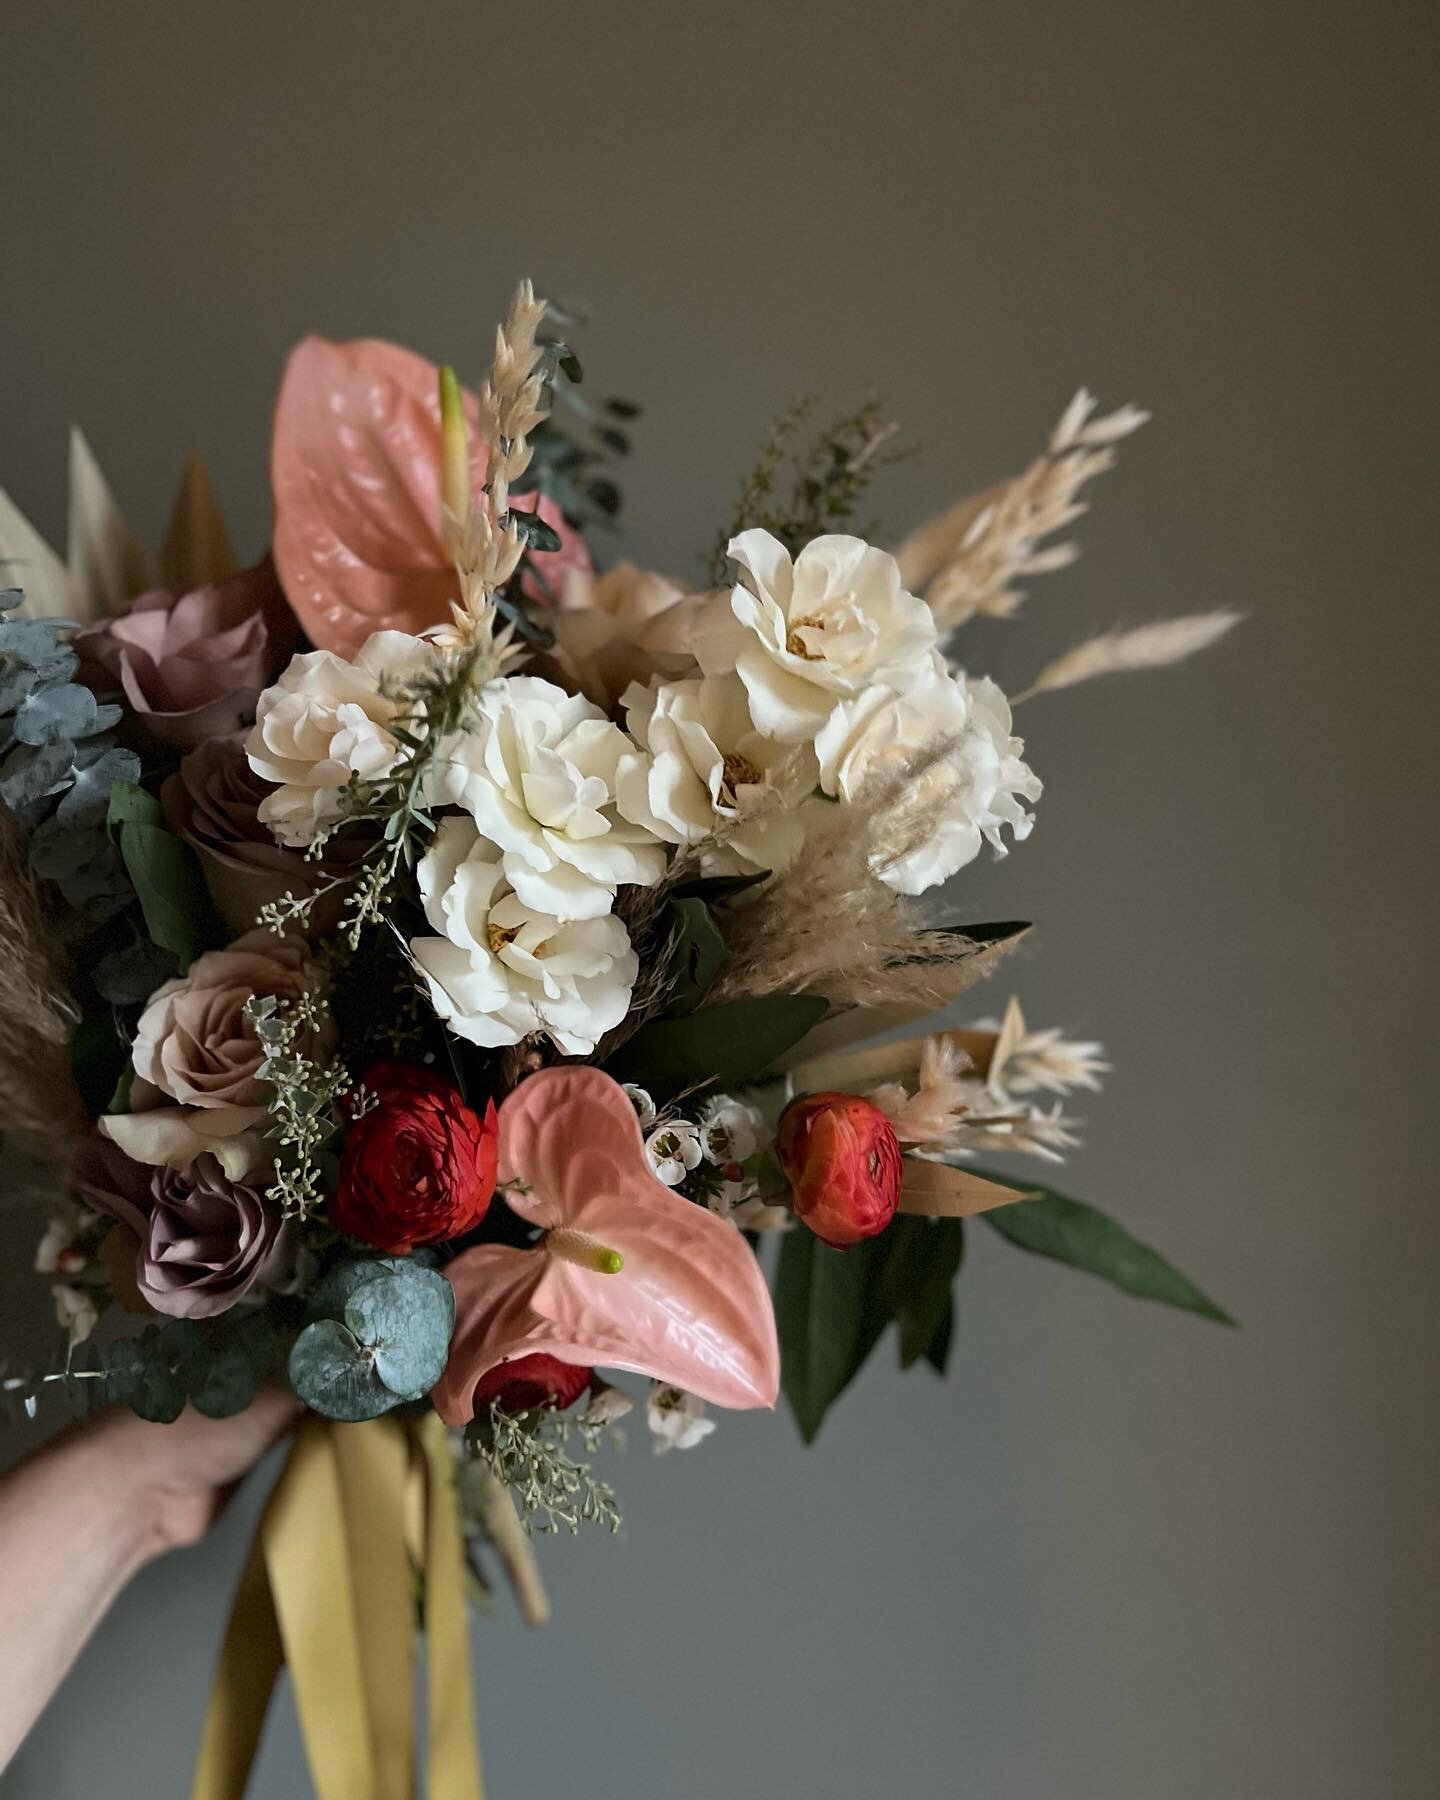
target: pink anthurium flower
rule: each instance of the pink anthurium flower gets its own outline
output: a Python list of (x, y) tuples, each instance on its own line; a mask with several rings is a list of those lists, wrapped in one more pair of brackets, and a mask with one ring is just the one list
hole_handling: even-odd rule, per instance
[[(335, 343), (312, 335), (302, 340), (288, 359), (277, 404), (272, 449), (275, 512), (274, 557), (286, 595), (315, 647), (352, 657), (372, 633), (386, 628), (416, 633), (447, 619), (457, 583), (441, 537), (440, 413), (437, 366), (398, 346), (374, 338)], [(567, 570), (591, 566), (582, 538), (566, 525), (557, 505), (542, 497), (538, 512), (562, 537), (560, 550), (535, 555), (536, 568), (557, 592)], [(477, 430), (478, 406), (473, 393), (463, 395), (471, 448), (469, 474), (477, 495), (485, 480), (486, 455)], [(535, 495), (516, 498), (519, 508), (534, 509)]]
[(660, 1184), (649, 1166), (635, 1110), (619, 1085), (594, 1067), (568, 1066), (541, 1071), (524, 1081), (499, 1111), (499, 1171), (507, 1203), (546, 1233), (536, 1248), (483, 1244), (460, 1254), (445, 1271), (456, 1293), (456, 1327), (446, 1371), (431, 1398), (447, 1425), (464, 1425), (474, 1416), (476, 1388), (488, 1371), (507, 1360), (539, 1352), (569, 1363), (639, 1371), (732, 1409), (772, 1406), (778, 1392), (779, 1358), (772, 1304), (755, 1258), (736, 1228)]

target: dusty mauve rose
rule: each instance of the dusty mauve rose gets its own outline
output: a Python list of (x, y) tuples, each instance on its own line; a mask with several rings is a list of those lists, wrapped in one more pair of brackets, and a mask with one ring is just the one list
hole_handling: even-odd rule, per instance
[(150, 997), (138, 1024), (132, 1055), (136, 1073), (129, 1112), (104, 1115), (101, 1130), (137, 1161), (183, 1167), (202, 1152), (214, 1152), (232, 1179), (243, 1178), (254, 1164), (253, 1136), (265, 1115), (265, 1095), (257, 1078), (263, 1052), (244, 1011), (252, 995), (296, 999), (307, 985), (307, 949), (301, 939), (254, 929), (224, 950), (203, 953), (184, 975), (166, 982)]
[(479, 1379), (474, 1389), (475, 1416), (487, 1411), (492, 1402), (498, 1401), (503, 1410), (510, 1412), (529, 1411), (549, 1404), (564, 1411), (588, 1389), (593, 1373), (593, 1369), (564, 1362), (545, 1353), (532, 1353), (498, 1364)]
[(840, 1249), (877, 1233), (890, 1223), (898, 1206), (903, 1176), (903, 1157), (891, 1122), (868, 1100), (845, 1093), (821, 1092), (794, 1099), (781, 1115), (776, 1136), (776, 1155), (791, 1185), (795, 1213), (820, 1239)]
[(169, 750), (188, 750), (214, 736), (232, 732), (251, 716), (259, 694), (286, 660), (294, 629), (269, 560), (226, 581), (178, 596), (162, 589), (139, 595), (127, 612), (84, 629), (74, 638), (84, 680), (96, 689), (120, 688), (136, 735)]
[(378, 1104), (351, 1125), (344, 1141), (338, 1190), (328, 1209), (334, 1226), (385, 1251), (404, 1252), (413, 1246), (460, 1236), (480, 1222), (488, 1207), (496, 1180), (498, 1124), (493, 1101), (482, 1118), (465, 1103), (454, 1085), (429, 1071), (391, 1059), (373, 1066), (363, 1079), (364, 1088), (378, 1096)]
[(229, 1180), (214, 1155), (201, 1154), (185, 1170), (137, 1165), (98, 1133), (81, 1144), (72, 1166), (72, 1180), (84, 1197), (134, 1235), (135, 1279), (139, 1294), (153, 1310), (178, 1318), (206, 1318), (227, 1310), (256, 1283), (279, 1248), (283, 1224), (279, 1213), (255, 1186)]
[[(160, 796), (167, 827), (196, 851), (215, 911), (230, 930), (241, 934), (254, 927), (261, 907), (289, 892), (299, 898), (315, 892), (331, 880), (353, 871), (371, 840), (365, 831), (352, 827), (330, 840), (322, 857), (315, 860), (278, 844), (270, 828), (256, 817), (261, 803), (274, 791), (272, 785), (252, 769), (244, 749), (245, 733), (210, 739), (188, 752), (162, 786)], [(310, 921), (318, 935), (332, 928), (344, 903), (345, 894), (338, 890), (318, 905)]]

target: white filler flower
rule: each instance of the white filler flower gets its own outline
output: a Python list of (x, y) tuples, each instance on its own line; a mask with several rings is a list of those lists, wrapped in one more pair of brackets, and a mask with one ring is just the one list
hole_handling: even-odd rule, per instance
[(693, 648), (705, 675), (736, 671), (745, 685), (755, 726), (765, 735), (790, 744), (812, 741), (838, 702), (877, 687), (902, 692), (926, 672), (936, 641), (936, 626), (928, 604), (903, 589), (898, 565), (891, 555), (851, 535), (828, 535), (812, 540), (794, 560), (769, 532), (751, 529), (731, 540), (729, 553), (747, 573), (748, 583), (710, 604), (693, 632)]
[(612, 916), (566, 921), (527, 905), (507, 883), (501, 861), (470, 820), (452, 817), (441, 821), (431, 847), (418, 866), (418, 879), (427, 920), (439, 936), (412, 939), (409, 949), (425, 977), (436, 1012), (455, 1034), (486, 1048), (512, 1044), (535, 1032), (545, 1032), (566, 1054), (590, 1055), (600, 1037), (624, 1018), (639, 965), (622, 922)]
[(647, 1404), (647, 1424), (655, 1439), (654, 1450), (657, 1455), (673, 1449), (688, 1449), (699, 1443), (715, 1429), (715, 1422), (705, 1417), (704, 1402), (693, 1394), (672, 1385), (657, 1383), (651, 1390)]
[(621, 884), (653, 885), (663, 874), (667, 854), (649, 830), (621, 818), (614, 805), (617, 766), (633, 748), (631, 740), (594, 705), (538, 677), (518, 676), (495, 682), (481, 695), (477, 722), (446, 745), (437, 784), (446, 797), (471, 813), (483, 835), (498, 847), (506, 879), (525, 905), (559, 920), (597, 919), (607, 914)]
[(340, 791), (352, 775), (371, 781), (391, 771), (403, 748), (391, 729), (410, 704), (398, 696), (403, 686), (434, 666), (434, 647), (402, 632), (384, 631), (372, 634), (353, 663), (325, 650), (296, 655), (277, 683), (260, 695), (246, 750), (251, 767), (277, 789), (261, 803), (257, 814), (283, 845), (309, 845), (321, 824), (338, 816)]
[(615, 784), (621, 815), (674, 845), (697, 843), (718, 834), (721, 839), (702, 859), (707, 872), (742, 873), (783, 869), (793, 861), (804, 838), (804, 823), (793, 809), (813, 791), (818, 777), (813, 755), (759, 734), (751, 718), (745, 686), (733, 673), (627, 689), (623, 697), (628, 727), (640, 750), (621, 757)]
[(699, 1165), (703, 1155), (699, 1129), (695, 1124), (681, 1120), (674, 1120), (661, 1125), (645, 1138), (645, 1151), (657, 1179), (668, 1187), (674, 1188), (682, 1184), (688, 1173)]
[(853, 801), (871, 776), (946, 741), (953, 747), (918, 778), (912, 803), (927, 827), (924, 840), (913, 853), (881, 873), (901, 893), (917, 895), (940, 883), (976, 857), (987, 839), (999, 856), (1007, 853), (1000, 829), (1008, 824), (1017, 840), (1028, 836), (1034, 822), (1019, 801), (1039, 799), (1042, 784), (1022, 759), (1023, 741), (1011, 735), (1011, 711), (1003, 693), (990, 679), (966, 681), (951, 678), (937, 654), (922, 679), (901, 696), (877, 688), (836, 707), (815, 741), (824, 792), (842, 800)]

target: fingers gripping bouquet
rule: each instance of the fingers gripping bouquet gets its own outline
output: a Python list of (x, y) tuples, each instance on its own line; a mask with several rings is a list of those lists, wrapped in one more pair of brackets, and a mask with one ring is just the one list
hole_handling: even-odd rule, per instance
[[(1013, 999), (998, 1020), (961, 1023), (953, 1004), (1015, 947), (1026, 925), (959, 923), (917, 903), (980, 855), (1028, 837), (1041, 790), (1000, 687), (963, 665), (964, 624), (1016, 613), (1018, 581), (1071, 560), (1055, 538), (1141, 413), (1099, 415), (1082, 392), (1033, 466), (886, 550), (848, 530), (864, 486), (894, 444), (873, 405), (803, 441), (798, 411), (771, 433), (704, 590), (621, 562), (599, 573), (586, 535), (616, 511), (629, 403), (579, 404), (576, 357), (527, 284), (517, 293), (480, 392), (388, 343), (303, 341), (286, 367), (274, 425), (274, 558), (238, 574), (203, 473), (192, 466), (157, 571), (126, 529), (82, 439), (75, 442), (72, 559), (65, 567), (4, 502), (0, 548), (24, 580), (0, 625), (1, 795), (12, 816), (12, 904), (31, 924), (13, 991), (42, 995), (33, 1067), (65, 1040), (80, 1099), (69, 1205), (40, 1246), (71, 1345), (63, 1368), (6, 1381), (26, 1400), (48, 1382), (157, 1417), (239, 1408), (270, 1377), (329, 1421), (434, 1414), (456, 1434), (466, 1535), (506, 1537), (506, 1492), (532, 1524), (617, 1519), (589, 1449), (638, 1398), (658, 1449), (696, 1445), (714, 1426), (705, 1408), (770, 1407), (783, 1386), (808, 1438), (893, 1319), (903, 1362), (945, 1367), (965, 1216), (1143, 1295), (1223, 1317), (1163, 1260), (1091, 1207), (976, 1166), (991, 1152), (1055, 1161), (1075, 1139), (1066, 1096), (1099, 1085), (1101, 1047), (1029, 1027)], [(1030, 693), (1189, 654), (1232, 623), (1217, 613), (1093, 639), (1042, 670)], [(758, 1253), (780, 1237), (773, 1304)], [(134, 1323), (90, 1336), (112, 1309)]]

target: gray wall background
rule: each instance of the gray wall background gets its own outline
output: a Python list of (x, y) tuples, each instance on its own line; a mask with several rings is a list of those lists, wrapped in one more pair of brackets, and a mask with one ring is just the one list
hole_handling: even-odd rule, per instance
[[(1078, 383), (1157, 412), (1097, 494), (1079, 568), (1036, 584), (1022, 624), (975, 628), (974, 659), (1012, 686), (1090, 627), (1225, 604), (1250, 614), (1242, 635), (1189, 670), (1036, 701), (1023, 727), (1047, 789), (1033, 840), (961, 884), (978, 916), (1031, 915), (1044, 927), (1011, 978), (1032, 1017), (1104, 1037), (1117, 1066), (1066, 1182), (1129, 1221), (1242, 1317), (1238, 1335), (1136, 1303), (974, 1232), (953, 1379), (898, 1375), (883, 1353), (807, 1454), (784, 1418), (730, 1417), (700, 1452), (655, 1462), (637, 1433), (615, 1475), (627, 1506), (625, 1536), (544, 1547), (557, 1623), (535, 1636), (501, 1613), (475, 1628), (476, 1684), (492, 1792), (503, 1800), (582, 1789), (597, 1800), (861, 1800), (876, 1794), (992, 1800), (1420, 1800), (1437, 1792), (1434, 1036), (1434, 45), (1420, 9), (1398, 4), (990, 4), (618, 6), (25, 4), (11, 0), (3, 40), (0, 479), (45, 530), (61, 534), (65, 426), (80, 419), (138, 525), (158, 534), (182, 451), (206, 454), (246, 547), (265, 542), (267, 418), (284, 351), (303, 331), (386, 334), (477, 372), (515, 276), (595, 302), (585, 355), (597, 384), (646, 401), (622, 547), (662, 567), (693, 568), (772, 414), (802, 390), (840, 404), (873, 379), (926, 450), (881, 496), (895, 532), (955, 494), (1022, 466)], [(212, 1655), (259, 1495), (249, 1494), (208, 1544), (149, 1572), (120, 1603), (3, 1784), (14, 1800), (183, 1795)], [(33, 1221), (0, 1216), (4, 1335), (48, 1346), (44, 1285), (27, 1273)], [(282, 1712), (268, 1738), (258, 1794), (307, 1795), (292, 1719)]]

